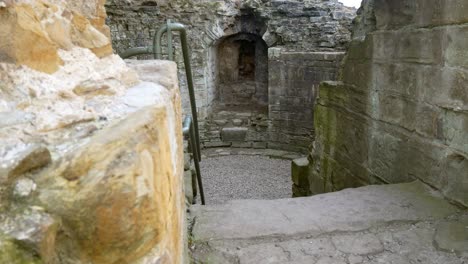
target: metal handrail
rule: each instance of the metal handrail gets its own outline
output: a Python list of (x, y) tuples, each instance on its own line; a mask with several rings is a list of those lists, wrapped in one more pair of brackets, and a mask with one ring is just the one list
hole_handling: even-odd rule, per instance
[(199, 161), (197, 160), (196, 155), (198, 155), (196, 146), (194, 144), (195, 140), (194, 125), (191, 118), (187, 116), (184, 122), (183, 129), (184, 136), (189, 136), (189, 146), (193, 153), (194, 159), (194, 163), (195, 167), (198, 186), (198, 188), (200, 192), (200, 196), (202, 204), (203, 205), (205, 205), (205, 199), (203, 186), (200, 167)]
[(205, 200), (199, 163), (201, 159), (200, 137), (199, 134), (197, 110), (196, 100), (190, 56), (187, 38), (187, 31), (184, 25), (179, 23), (174, 23), (168, 20), (166, 25), (160, 28), (155, 35), (153, 39), (153, 46), (131, 48), (119, 54), (124, 59), (140, 55), (153, 54), (155, 59), (162, 59), (162, 46), (161, 44), (163, 35), (167, 32), (168, 52), (168, 56), (169, 60), (174, 60), (173, 56), (172, 35), (172, 31), (180, 32), (180, 36), (182, 47), (185, 68), (190, 99), (191, 112), (191, 116), (189, 128), (186, 128), (184, 123), (184, 135), (188, 133), (190, 146), (193, 155), (202, 204), (205, 205)]
[[(172, 23), (169, 19), (167, 24), (159, 29), (153, 39), (153, 52), (156, 59), (162, 59), (162, 47), (161, 43), (163, 34), (167, 32), (169, 37), (172, 35), (168, 32), (176, 31), (180, 32), (180, 37), (181, 41), (187, 80), (187, 84), (189, 89), (190, 102), (193, 121), (195, 125), (196, 143), (198, 151), (200, 148), (200, 140), (198, 125), (198, 121), (196, 100), (195, 93), (193, 77), (188, 44), (186, 27), (182, 24), (178, 23)], [(169, 54), (169, 58), (172, 58), (172, 37), (168, 38)], [(201, 153), (199, 152), (198, 160), (201, 161)]]

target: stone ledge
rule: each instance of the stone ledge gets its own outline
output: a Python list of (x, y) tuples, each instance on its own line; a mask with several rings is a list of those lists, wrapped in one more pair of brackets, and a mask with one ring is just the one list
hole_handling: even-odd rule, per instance
[(285, 151), (272, 149), (264, 149), (242, 148), (219, 148), (217, 149), (208, 149), (202, 150), (202, 158), (206, 158), (224, 156), (238, 155), (257, 156), (267, 156), (271, 158), (290, 160), (295, 160), (303, 155), (296, 152)]

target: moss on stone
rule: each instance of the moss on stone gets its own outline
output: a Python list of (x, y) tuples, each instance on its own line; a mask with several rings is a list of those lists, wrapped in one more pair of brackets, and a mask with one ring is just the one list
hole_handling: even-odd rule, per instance
[(346, 186), (346, 182), (336, 182), (337, 179), (341, 179), (344, 177), (332, 177), (338, 173), (342, 173), (342, 169), (339, 165), (333, 158), (340, 145), (347, 140), (353, 140), (343, 138), (343, 131), (341, 131), (340, 117), (340, 113), (334, 104), (338, 104), (338, 107), (345, 107), (349, 102), (348, 94), (342, 84), (338, 82), (325, 82), (320, 85), (320, 97), (314, 111), (314, 119), (316, 131), (316, 144), (319, 145), (314, 151), (313, 156), (319, 158), (319, 160), (314, 161), (312, 165), (311, 186), (312, 192), (316, 194), (326, 192), (335, 191), (339, 187)]
[(0, 263), (17, 264), (41, 264), (42, 262), (38, 257), (33, 255), (29, 252), (24, 249), (17, 243), (11, 238), (7, 236), (0, 233)]

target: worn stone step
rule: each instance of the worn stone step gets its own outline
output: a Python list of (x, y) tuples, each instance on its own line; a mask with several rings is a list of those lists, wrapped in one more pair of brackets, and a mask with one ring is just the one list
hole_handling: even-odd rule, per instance
[[(398, 256), (398, 252), (390, 254), (391, 246), (400, 245), (392, 238), (385, 241), (385, 235), (392, 234), (392, 230), (401, 230), (402, 236), (409, 237), (407, 251), (415, 253), (427, 248), (427, 254), (434, 254), (433, 260), (424, 263), (461, 263), (468, 258), (468, 252), (446, 253), (432, 246), (437, 225), (448, 219), (460, 223), (460, 214), (464, 214), (460, 209), (452, 205), (431, 189), (419, 182), (403, 184), (371, 186), (304, 198), (273, 200), (247, 200), (233, 201), (226, 204), (191, 208), (194, 219), (192, 238), (195, 247), (194, 254), (196, 259), (213, 263), (391, 263), (411, 263), (412, 259), (408, 257), (400, 261), (390, 259)], [(458, 245), (468, 245), (457, 240)]]

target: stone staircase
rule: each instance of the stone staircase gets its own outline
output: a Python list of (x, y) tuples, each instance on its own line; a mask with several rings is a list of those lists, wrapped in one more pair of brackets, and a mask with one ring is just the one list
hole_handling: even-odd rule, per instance
[(193, 222), (191, 237), (191, 252), (195, 263), (226, 263), (253, 264), (276, 263), (345, 264), (372, 264), (376, 263), (393, 264), (419, 263), (424, 264), (468, 264), (468, 212), (452, 205), (431, 189), (418, 182), (413, 183), (379, 186), (371, 186), (304, 198), (273, 200), (247, 200), (233, 201), (223, 205), (205, 206), (195, 206), (190, 209)]

